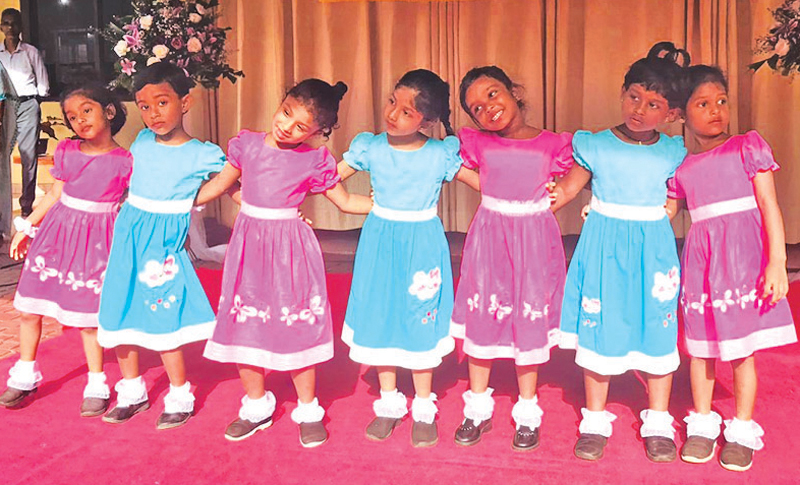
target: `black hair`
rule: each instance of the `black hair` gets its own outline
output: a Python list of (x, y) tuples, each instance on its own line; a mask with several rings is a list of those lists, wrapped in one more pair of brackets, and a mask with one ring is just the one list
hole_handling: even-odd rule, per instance
[(147, 85), (165, 83), (169, 84), (172, 88), (181, 98), (187, 95), (195, 85), (194, 80), (181, 68), (176, 65), (166, 61), (161, 61), (146, 67), (135, 75), (133, 81), (134, 92), (138, 92)]
[(635, 62), (629, 69), (625, 76), (623, 88), (627, 89), (634, 84), (642, 84), (647, 90), (656, 92), (667, 100), (670, 108), (678, 108), (682, 106), (683, 96), (682, 82), (683, 70), (690, 64), (690, 55), (686, 50), (676, 48), (672, 42), (659, 42), (652, 47), (646, 57)]
[(104, 110), (111, 104), (115, 109), (115, 116), (109, 121), (112, 135), (116, 135), (124, 125), (126, 121), (126, 110), (118, 97), (105, 86), (97, 82), (93, 82), (83, 85), (70, 87), (64, 90), (60, 97), (60, 104), (65, 121), (70, 128), (74, 131), (64, 110), (66, 100), (73, 96), (80, 95), (99, 103)]
[(329, 137), (334, 128), (338, 128), (338, 111), (340, 102), (348, 89), (347, 85), (340, 81), (333, 85), (317, 78), (310, 78), (302, 81), (290, 89), (284, 98), (291, 96), (309, 110), (325, 138)]
[(448, 84), (432, 71), (424, 69), (417, 69), (405, 73), (395, 85), (395, 89), (405, 87), (416, 91), (414, 102), (416, 110), (420, 112), (426, 121), (440, 121), (443, 125), (448, 136), (455, 134), (450, 121), (451, 112), (450, 107), (450, 89)]
[[(462, 78), (459, 90), (459, 98), (460, 104), (463, 110), (472, 117), (472, 114), (466, 102), (466, 93), (473, 83), (481, 77), (485, 77), (497, 80), (505, 86), (510, 93), (523, 87), (514, 83), (502, 69), (496, 66), (492, 65), (490, 66), (476, 67), (467, 72), (465, 76)], [(520, 109), (524, 109), (525, 104), (521, 99), (517, 99), (517, 104)]]
[(723, 72), (718, 66), (706, 65), (701, 65), (690, 66), (684, 70), (683, 83), (683, 99), (681, 107), (685, 109), (689, 100), (699, 86), (706, 83), (713, 83), (721, 85), (727, 94), (728, 88), (728, 82)]
[(13, 16), (15, 20), (19, 23), (21, 28), (22, 21), (22, 17), (21, 13), (18, 9), (14, 8), (6, 8), (0, 13), (0, 17), (7, 16)]

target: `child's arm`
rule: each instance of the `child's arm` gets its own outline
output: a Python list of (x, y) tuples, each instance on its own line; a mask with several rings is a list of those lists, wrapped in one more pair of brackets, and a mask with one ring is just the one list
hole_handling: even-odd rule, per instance
[(373, 203), (371, 198), (361, 195), (351, 194), (345, 189), (341, 183), (337, 183), (336, 185), (324, 192), (324, 195), (340, 209), (344, 212), (356, 214), (366, 214), (371, 211)]
[[(64, 183), (62, 180), (56, 179), (47, 194), (41, 199), (36, 207), (29, 216), (25, 219), (25, 223), (34, 226), (38, 226), (52, 206), (60, 199)], [(9, 253), (11, 257), (17, 260), (24, 258), (27, 251), (27, 244), (22, 243), (28, 239), (28, 235), (22, 231), (18, 231), (11, 241)]]
[(342, 181), (344, 181), (348, 178), (355, 174), (357, 170), (351, 167), (346, 161), (343, 160), (337, 163), (337, 171)]
[(767, 237), (768, 249), (768, 262), (763, 274), (763, 289), (762, 298), (766, 299), (772, 294), (771, 302), (773, 304), (786, 296), (789, 286), (786, 265), (785, 233), (782, 216), (777, 201), (773, 175), (771, 171), (757, 173), (753, 180), (756, 198)]
[(668, 216), (671, 221), (675, 217), (678, 212), (685, 204), (685, 199), (676, 199), (668, 197), (665, 207)]
[(208, 182), (199, 190), (195, 203), (197, 205), (203, 205), (220, 196), (223, 194), (238, 181), (241, 175), (241, 171), (228, 163), (224, 167), (221, 171)]
[(575, 164), (569, 171), (556, 185), (551, 194), (551, 198), (553, 202), (550, 209), (554, 212), (558, 210), (575, 198), (580, 191), (591, 179), (592, 173), (579, 165)]
[(457, 173), (455, 177), (458, 180), (464, 183), (475, 190), (480, 192), (480, 180), (479, 173), (475, 171), (462, 166)]

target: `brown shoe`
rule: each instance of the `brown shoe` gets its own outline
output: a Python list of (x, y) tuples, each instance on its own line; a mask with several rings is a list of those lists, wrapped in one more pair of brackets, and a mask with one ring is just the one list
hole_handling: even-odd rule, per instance
[(719, 460), (722, 467), (731, 471), (746, 471), (752, 466), (753, 456), (753, 449), (747, 447), (737, 443), (731, 442), (727, 442), (722, 449)]
[(253, 422), (239, 418), (229, 424), (225, 432), (225, 439), (232, 441), (241, 441), (251, 436), (258, 431), (268, 428), (273, 424), (272, 417), (271, 415), (264, 420), (257, 422)]
[(479, 425), (475, 425), (473, 419), (466, 418), (457, 430), (456, 430), (454, 439), (455, 443), (464, 446), (469, 446), (477, 444), (480, 441), (482, 434), (490, 432), (492, 428), (492, 422), (491, 418), (486, 420), (481, 421)]
[(437, 444), (438, 440), (438, 430), (435, 420), (433, 423), (429, 423), (414, 421), (412, 427), (411, 443), (415, 447), (431, 447)]
[(308, 448), (319, 446), (326, 442), (328, 438), (328, 433), (321, 420), (317, 422), (307, 423), (299, 423), (300, 435), (300, 441), (302, 446)]
[(83, 417), (93, 417), (102, 415), (108, 410), (110, 402), (110, 398), (102, 399), (104, 398), (89, 397), (83, 399), (80, 409), (80, 415)]
[(706, 463), (713, 458), (716, 445), (716, 440), (711, 439), (700, 436), (688, 436), (686, 441), (683, 445), (681, 451), (681, 458), (684, 462), (698, 464)]
[(121, 424), (131, 419), (135, 415), (148, 409), (149, 409), (149, 400), (142, 401), (144, 402), (128, 406), (123, 407), (118, 405), (101, 418), (105, 422), (115, 424)]
[(190, 419), (194, 412), (183, 412), (169, 413), (163, 412), (157, 420), (156, 427), (159, 430), (175, 428), (184, 425)]
[(366, 437), (375, 441), (382, 441), (390, 437), (395, 427), (400, 424), (401, 420), (400, 418), (396, 418), (382, 417), (378, 416), (373, 419), (366, 429)]
[(647, 458), (654, 462), (671, 462), (675, 460), (677, 456), (677, 447), (672, 439), (660, 436), (644, 437), (643, 439)]
[(604, 455), (604, 449), (607, 443), (607, 438), (599, 434), (581, 433), (574, 448), (574, 453), (577, 458), (592, 461), (600, 460)]
[(515, 433), (512, 443), (512, 449), (519, 451), (529, 451), (535, 449), (539, 446), (539, 429), (538, 427), (532, 430), (527, 426), (519, 426)]
[(10, 387), (8, 387), (0, 397), (0, 406), (11, 408), (18, 406), (27, 396), (34, 394), (37, 390), (37, 388), (30, 390), (22, 390)]

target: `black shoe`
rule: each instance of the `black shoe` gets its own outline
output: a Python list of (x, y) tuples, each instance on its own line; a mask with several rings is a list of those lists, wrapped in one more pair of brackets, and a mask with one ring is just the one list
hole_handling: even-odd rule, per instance
[(455, 433), (455, 443), (464, 446), (470, 446), (478, 443), (480, 440), (483, 433), (488, 433), (492, 428), (492, 423), (491, 419), (483, 420), (477, 427), (472, 419), (466, 418)]
[(239, 418), (229, 424), (225, 432), (225, 439), (232, 441), (241, 441), (251, 436), (260, 430), (268, 428), (273, 424), (272, 415), (263, 420), (258, 422), (253, 422)]
[(168, 413), (164, 412), (159, 417), (156, 424), (156, 428), (160, 430), (179, 427), (185, 424), (190, 419), (194, 412), (184, 412)]
[(578, 458), (590, 461), (596, 461), (600, 459), (604, 456), (604, 449), (607, 442), (607, 438), (601, 435), (586, 433), (581, 433), (574, 448), (574, 455)]
[(647, 458), (654, 462), (673, 462), (677, 457), (677, 448), (675, 442), (669, 438), (660, 436), (644, 437), (643, 439)]
[(148, 399), (143, 402), (129, 406), (120, 406), (118, 405), (101, 418), (105, 422), (115, 424), (121, 424), (131, 419), (135, 415), (146, 410), (150, 407)]
[(431, 447), (437, 444), (438, 440), (438, 430), (435, 420), (433, 423), (429, 423), (414, 421), (412, 427), (412, 431), (411, 442), (414, 447)]
[(102, 415), (108, 410), (110, 402), (110, 398), (104, 398), (89, 397), (83, 399), (80, 409), (80, 415), (83, 417), (93, 417)]
[(395, 427), (401, 423), (402, 419), (400, 418), (379, 417), (379, 416), (374, 418), (368, 426), (365, 431), (367, 438), (376, 441), (382, 441), (390, 437)]
[(299, 423), (300, 438), (300, 442), (303, 447), (309, 448), (321, 445), (327, 441), (328, 437), (328, 433), (321, 420), (317, 422), (307, 423)]
[(11, 408), (15, 407), (21, 403), (27, 396), (34, 394), (37, 390), (37, 388), (30, 390), (22, 390), (11, 387), (8, 387), (0, 397), (0, 406)]
[(529, 451), (538, 447), (540, 442), (539, 437), (539, 429), (538, 427), (532, 430), (527, 426), (519, 426), (515, 433), (512, 443), (512, 448), (517, 451)]

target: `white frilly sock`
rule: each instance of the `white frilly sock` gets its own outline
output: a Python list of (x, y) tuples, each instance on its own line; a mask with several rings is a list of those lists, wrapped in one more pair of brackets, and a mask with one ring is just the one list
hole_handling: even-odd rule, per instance
[(720, 415), (712, 411), (707, 414), (702, 414), (690, 411), (689, 415), (683, 419), (687, 425), (687, 437), (697, 436), (713, 440), (716, 440), (720, 434), (720, 427), (722, 423), (722, 419)]
[(538, 404), (538, 396), (535, 395), (532, 399), (524, 399), (520, 396), (512, 409), (512, 417), (516, 424), (516, 430), (521, 426), (526, 426), (532, 430), (539, 427), (542, 421), (543, 411)]
[(590, 411), (586, 408), (582, 408), (581, 413), (583, 417), (579, 426), (579, 432), (582, 434), (597, 434), (609, 438), (612, 434), (613, 428), (612, 423), (617, 417), (617, 416), (605, 410), (601, 411)]
[(276, 399), (274, 395), (271, 391), (266, 391), (265, 395), (258, 399), (251, 399), (246, 395), (242, 398), (239, 413), (239, 418), (245, 420), (255, 423), (261, 422), (271, 416), (274, 412), (276, 408)]
[(482, 422), (491, 418), (493, 414), (494, 405), (495, 403), (492, 397), (493, 388), (488, 388), (485, 392), (478, 394), (468, 390), (463, 393), (462, 397), (465, 403), (464, 412), (464, 418), (472, 420), (477, 427)]
[(642, 438), (651, 437), (664, 437), (674, 440), (675, 432), (673, 426), (674, 418), (670, 415), (668, 411), (655, 411), (651, 409), (641, 410), (640, 417), (643, 423), (640, 429), (640, 434)]
[(727, 442), (734, 442), (754, 450), (761, 450), (764, 446), (762, 439), (764, 432), (762, 428), (754, 420), (745, 421), (734, 418), (731, 420), (725, 420), (725, 424), (724, 437)]
[(373, 402), (373, 409), (377, 417), (385, 417), (398, 419), (403, 417), (408, 413), (406, 397), (396, 389), (389, 391), (380, 390), (381, 398)]
[(189, 413), (193, 412), (193, 406), (195, 399), (195, 397), (191, 391), (191, 384), (187, 381), (181, 386), (174, 386), (170, 384), (170, 390), (164, 399), (165, 408), (164, 412), (168, 414), (177, 413)]
[(91, 398), (108, 399), (110, 396), (110, 389), (106, 382), (106, 376), (104, 372), (94, 373), (96, 372), (88, 372), (87, 377), (88, 377), (88, 381), (83, 393), (83, 398)]
[(321, 406), (317, 398), (315, 396), (314, 400), (309, 403), (303, 403), (298, 400), (298, 406), (291, 412), (291, 418), (296, 424), (307, 423), (314, 423), (322, 421), (325, 415), (325, 410)]
[(413, 421), (431, 424), (435, 421), (435, 417), (438, 411), (438, 409), (435, 403), (437, 397), (435, 393), (431, 393), (428, 398), (421, 398), (417, 396), (413, 399), (411, 408)]
[(115, 385), (115, 390), (117, 393), (117, 406), (122, 407), (127, 407), (138, 404), (147, 400), (148, 398), (146, 386), (142, 376), (131, 379), (120, 379)]
[(18, 360), (9, 371), (9, 378), (6, 383), (8, 387), (24, 391), (29, 391), (35, 389), (43, 377), (38, 368), (36, 361), (26, 361)]

